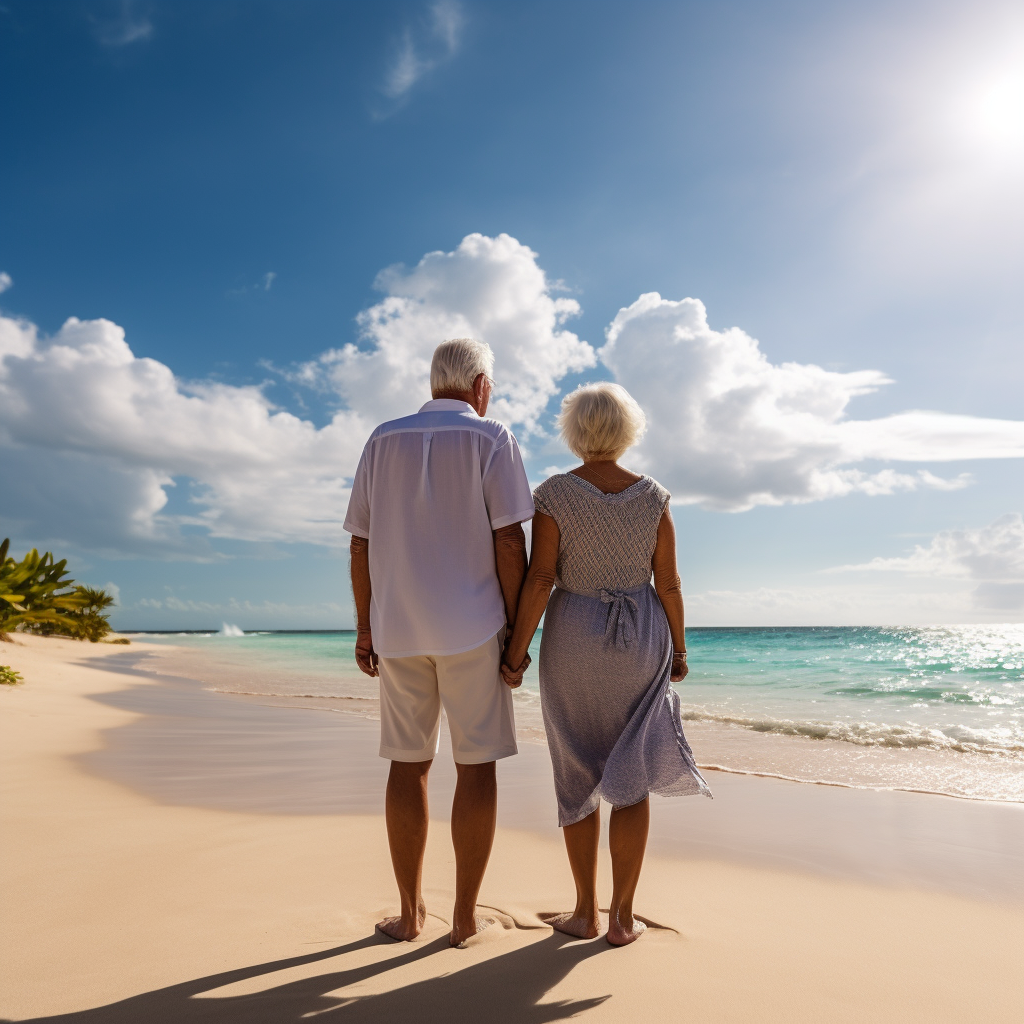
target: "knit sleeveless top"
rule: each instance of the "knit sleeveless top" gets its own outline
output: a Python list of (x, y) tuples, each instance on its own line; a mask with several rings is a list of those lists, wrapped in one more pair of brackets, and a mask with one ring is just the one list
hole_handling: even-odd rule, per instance
[(579, 593), (595, 592), (603, 589), (619, 591), (637, 588), (650, 582), (658, 526), (670, 498), (669, 492), (652, 478), (645, 476), (619, 493), (606, 494), (594, 485), (571, 473), (553, 475), (534, 490), (535, 510), (554, 519), (561, 533), (556, 568), (558, 587)]

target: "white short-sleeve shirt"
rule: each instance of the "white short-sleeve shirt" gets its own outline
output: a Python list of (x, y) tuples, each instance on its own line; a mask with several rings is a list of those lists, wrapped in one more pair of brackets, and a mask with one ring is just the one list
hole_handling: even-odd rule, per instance
[(376, 652), (383, 657), (461, 653), (482, 645), (505, 624), (504, 604), (496, 572), (492, 531), (533, 518), (534, 502), (516, 439), (500, 422), (479, 417), (467, 402), (442, 399), (427, 402), (416, 414), (381, 424), (368, 439), (355, 474), (344, 529), (368, 540), (371, 589), (370, 623)]

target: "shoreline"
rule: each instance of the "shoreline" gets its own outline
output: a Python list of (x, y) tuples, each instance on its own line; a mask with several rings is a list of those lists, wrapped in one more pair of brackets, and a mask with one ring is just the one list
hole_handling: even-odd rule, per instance
[[(683, 701), (683, 726), (702, 770), (777, 779), (798, 783), (886, 792), (904, 792), (946, 796), (975, 801), (1024, 804), (1024, 759), (1015, 764), (1000, 754), (856, 743), (844, 739), (755, 728), (706, 716), (687, 700), (686, 684), (676, 685)], [(212, 692), (229, 694), (240, 700), (256, 700), (271, 706), (312, 708), (377, 719), (376, 682), (354, 674), (350, 665), (341, 662), (329, 680), (298, 666), (291, 680), (288, 667), (279, 657), (268, 665), (253, 660), (251, 650), (241, 660), (232, 646), (206, 649), (139, 642), (139, 649), (152, 656), (156, 675), (180, 675), (200, 682)], [(545, 743), (539, 708), (539, 694), (528, 687), (514, 693), (519, 741)], [(339, 692), (322, 692), (337, 687)]]
[[(327, 1011), (346, 1024), (406, 1019), (514, 1024), (579, 1019), (602, 1024), (642, 1011), (671, 1020), (680, 1010), (711, 1024), (753, 1019), (781, 1024), (878, 1019), (940, 1024), (966, 1019), (1016, 1023), (1024, 1014), (1024, 997), (1016, 980), (1024, 934), (1024, 908), (1003, 899), (973, 899), (903, 883), (887, 884), (812, 870), (734, 862), (697, 843), (671, 859), (652, 851), (639, 886), (638, 909), (655, 924), (638, 944), (615, 951), (601, 939), (575, 942), (544, 927), (537, 915), (571, 904), (572, 885), (560, 839), (501, 823), (480, 903), (505, 913), (510, 925), (464, 951), (445, 947), (454, 871), (446, 828), (432, 828), (424, 871), (430, 922), (420, 942), (394, 945), (373, 934), (373, 924), (397, 903), (380, 813), (283, 813), (159, 802), (138, 788), (85, 770), (81, 762), (132, 736), (152, 758), (154, 723), (192, 744), (178, 753), (186, 770), (179, 783), (202, 787), (202, 743), (216, 738), (223, 756), (212, 772), (240, 793), (261, 790), (253, 767), (269, 769), (265, 736), (239, 729), (239, 714), (285, 738), (293, 719), (292, 774), (278, 796), (303, 797), (302, 772), (328, 751), (335, 789), (359, 790), (362, 757), (333, 727), (372, 746), (373, 727), (348, 715), (311, 716), (173, 688), (117, 668), (116, 649), (34, 637), (2, 650), (26, 680), (0, 696), (5, 907), (2, 924), (8, 982), (0, 998), (0, 1018), (82, 1024), (176, 1024), (189, 1019), (224, 1024), (290, 1024)], [(940, 825), (956, 822), (970, 839), (970, 820), (991, 807), (916, 795), (860, 794), (760, 779), (737, 778), (732, 792), (752, 794), (748, 805), (728, 797), (687, 803), (727, 815), (731, 806), (746, 836), (761, 843), (761, 829), (798, 793), (795, 817), (825, 834), (863, 803), (911, 809)], [(125, 705), (144, 693), (166, 713), (141, 713)], [(914, 867), (915, 847), (905, 844), (895, 852)], [(384, 764), (374, 753), (364, 761), (378, 777)], [(603, 854), (600, 885), (605, 899), (610, 882)], [(506, 813), (518, 798), (508, 774)], [(667, 800), (655, 803), (652, 817), (666, 819)], [(444, 755), (435, 767), (440, 792)]]
[[(370, 721), (379, 721), (374, 699), (344, 695), (327, 697), (315, 694), (264, 694), (254, 691), (242, 691), (211, 687), (204, 687), (208, 692), (246, 699), (265, 707), (290, 707), (311, 711), (347, 715)], [(878, 792), (900, 792), (995, 804), (1013, 804), (1024, 805), (1024, 797), (996, 797), (950, 792), (940, 790), (896, 785), (874, 785), (795, 776), (766, 770), (748, 769), (718, 764), (697, 762), (699, 770), (742, 776), (775, 779), (799, 784)], [(518, 742), (544, 746), (546, 739), (531, 732), (517, 737)], [(326, 706), (329, 701), (362, 703), (369, 706), (360, 711), (352, 710), (350, 705), (340, 707)], [(684, 728), (698, 734), (704, 724), (684, 719)], [(820, 743), (836, 742), (816, 740), (804, 737), (785, 737), (785, 741)], [(153, 673), (154, 678), (175, 678), (159, 673)], [(183, 676), (196, 684), (202, 681)], [(970, 756), (995, 756), (991, 755), (965, 755)]]

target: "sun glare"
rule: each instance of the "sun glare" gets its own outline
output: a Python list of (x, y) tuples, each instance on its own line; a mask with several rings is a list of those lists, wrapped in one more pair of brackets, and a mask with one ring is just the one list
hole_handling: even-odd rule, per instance
[(965, 125), (977, 145), (1009, 156), (1024, 154), (1024, 71), (1016, 70), (990, 77), (973, 91), (963, 110)]

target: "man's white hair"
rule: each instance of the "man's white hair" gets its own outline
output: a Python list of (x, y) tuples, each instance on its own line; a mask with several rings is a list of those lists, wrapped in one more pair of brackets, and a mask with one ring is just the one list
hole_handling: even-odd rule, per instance
[(571, 451), (583, 460), (616, 460), (641, 439), (646, 429), (646, 417), (632, 396), (620, 385), (607, 381), (581, 385), (563, 399), (558, 423), (563, 439)]
[(493, 373), (494, 355), (489, 345), (476, 339), (449, 339), (438, 345), (432, 357), (430, 383), (432, 395), (453, 391), (463, 392), (472, 390), (475, 380), (482, 373), (491, 378)]

